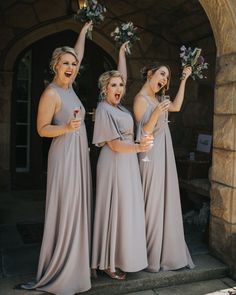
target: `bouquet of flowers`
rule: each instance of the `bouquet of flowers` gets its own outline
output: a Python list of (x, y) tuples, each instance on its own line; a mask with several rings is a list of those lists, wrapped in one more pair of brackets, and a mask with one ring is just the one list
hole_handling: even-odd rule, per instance
[[(183, 45), (180, 49), (181, 51), (180, 56), (181, 60), (181, 64), (183, 68), (189, 66), (193, 67), (192, 68), (192, 72), (191, 76), (194, 81), (197, 78), (201, 79), (206, 78), (201, 71), (209, 68), (208, 67), (209, 64), (205, 62), (204, 58), (201, 55), (201, 51), (203, 51), (199, 48), (195, 48), (193, 49), (190, 47), (187, 48)], [(181, 79), (182, 79), (186, 78), (182, 75)]]
[[(105, 6), (101, 4), (99, 4), (97, 0), (86, 0), (85, 2), (86, 6), (79, 10), (78, 10), (76, 15), (74, 15), (75, 20), (78, 20), (82, 22), (87, 22), (92, 21), (94, 25), (99, 24), (104, 20), (104, 16), (103, 14), (107, 11)], [(91, 33), (90, 31), (90, 36), (88, 35), (91, 39)]]
[(129, 41), (128, 45), (126, 48), (126, 52), (129, 54), (131, 54), (130, 48), (131, 49), (133, 43), (140, 39), (137, 33), (137, 27), (134, 26), (132, 22), (128, 22), (126, 23), (121, 23), (119, 27), (118, 25), (112, 33), (111, 31), (111, 36), (114, 40), (117, 46), (119, 47), (124, 43), (128, 41)]

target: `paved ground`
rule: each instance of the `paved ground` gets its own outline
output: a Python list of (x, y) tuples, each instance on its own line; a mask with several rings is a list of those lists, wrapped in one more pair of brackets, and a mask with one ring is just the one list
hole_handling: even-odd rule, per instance
[[(143, 291), (128, 293), (121, 293), (119, 294), (130, 295), (231, 295), (236, 294), (236, 282), (226, 277), (226, 278), (203, 281), (186, 284), (175, 286), (161, 288), (157, 288)], [(4, 279), (1, 283), (0, 286), (0, 295), (38, 295), (49, 294), (36, 291), (13, 290), (12, 287), (18, 280), (19, 282), (19, 277), (17, 278)], [(82, 294), (88, 294), (86, 292)], [(107, 293), (103, 294), (106, 295)]]

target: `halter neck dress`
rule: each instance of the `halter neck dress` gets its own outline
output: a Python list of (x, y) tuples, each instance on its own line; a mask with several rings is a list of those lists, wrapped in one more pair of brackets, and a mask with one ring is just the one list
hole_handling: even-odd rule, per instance
[(36, 283), (29, 283), (21, 287), (27, 289), (35, 289), (45, 291), (59, 295), (72, 295), (76, 293), (85, 291), (91, 288), (90, 277), (90, 267), (91, 203), (91, 179), (90, 164), (86, 131), (84, 122), (85, 110), (80, 100), (79, 100), (72, 87), (66, 90), (57, 86), (56, 84), (52, 83), (48, 86), (52, 88), (59, 94), (61, 101), (61, 109), (53, 117), (53, 125), (60, 125), (68, 123), (73, 117), (73, 113), (74, 109), (80, 107), (81, 109), (82, 122), (78, 132), (67, 133), (53, 138), (48, 155), (48, 168), (47, 181), (46, 204), (45, 221), (43, 238), (38, 267)]

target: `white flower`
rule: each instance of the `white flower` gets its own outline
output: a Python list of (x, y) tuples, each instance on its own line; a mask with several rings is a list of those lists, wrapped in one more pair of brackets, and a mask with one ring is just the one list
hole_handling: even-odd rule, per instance
[(116, 33), (116, 34), (120, 32), (119, 28), (117, 26), (116, 29), (115, 28), (114, 33)]
[(127, 30), (129, 27), (128, 23), (124, 24), (123, 23), (122, 28), (123, 30)]

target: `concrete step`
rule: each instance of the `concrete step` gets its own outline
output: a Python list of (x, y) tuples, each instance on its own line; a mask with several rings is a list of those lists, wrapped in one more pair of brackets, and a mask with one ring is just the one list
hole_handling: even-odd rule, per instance
[[(124, 294), (136, 292), (141, 292), (140, 295), (145, 291), (150, 293), (165, 287), (174, 287), (186, 284), (193, 284), (201, 281), (222, 279), (228, 275), (228, 268), (218, 260), (208, 254), (203, 255), (196, 255), (192, 257), (196, 266), (193, 270), (183, 269), (176, 271), (170, 271), (155, 273), (150, 273), (143, 271), (136, 273), (131, 273), (127, 274), (127, 280), (123, 281), (118, 281), (110, 279), (107, 275), (99, 275), (97, 279), (92, 279), (92, 289), (85, 293), (87, 295), (109, 295)], [(21, 290), (12, 290), (14, 285), (32, 280), (32, 276), (27, 275), (23, 276), (6, 277), (1, 279), (0, 295), (6, 295), (10, 294), (19, 295), (29, 295), (29, 291)], [(31, 291), (30, 295), (43, 295), (44, 293), (37, 291)], [(192, 293), (182, 293), (188, 295), (192, 295)], [(172, 294), (177, 295), (174, 291)], [(199, 295), (201, 294), (194, 293), (193, 294)], [(158, 292), (153, 294), (159, 294)], [(167, 292), (162, 294), (168, 294)]]
[(111, 279), (105, 275), (99, 276), (99, 278), (92, 281), (93, 287), (90, 291), (85, 294), (90, 295), (105, 295), (125, 294), (131, 292), (135, 292), (143, 290), (148, 290), (168, 286), (174, 286), (182, 284), (196, 282), (204, 280), (218, 279), (227, 276), (228, 272), (228, 267), (222, 263), (208, 254), (206, 255), (197, 255), (192, 257), (196, 266), (193, 270), (186, 269), (182, 269), (177, 271), (170, 271), (155, 273), (151, 273), (143, 271), (142, 272), (127, 274), (127, 280), (123, 281), (116, 281)]
[(168, 287), (158, 288), (152, 290), (148, 290), (124, 294), (127, 295), (235, 295), (236, 293), (236, 282), (231, 279), (227, 277), (225, 278), (217, 279), (197, 282), (175, 286)]

